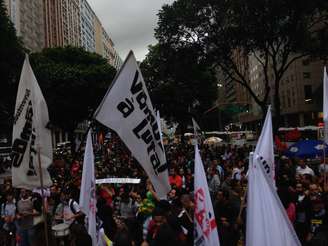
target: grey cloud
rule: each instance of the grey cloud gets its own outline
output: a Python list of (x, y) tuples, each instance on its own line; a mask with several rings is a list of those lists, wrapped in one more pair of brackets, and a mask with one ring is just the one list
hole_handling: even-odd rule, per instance
[(175, 0), (88, 0), (94, 11), (101, 21), (104, 27), (111, 37), (115, 45), (116, 49), (119, 53), (123, 60), (131, 48), (135, 53), (138, 60), (142, 60), (146, 54), (148, 49), (148, 45), (157, 43), (154, 37), (154, 29), (157, 23), (157, 17), (156, 15), (163, 4), (167, 3), (171, 3)]

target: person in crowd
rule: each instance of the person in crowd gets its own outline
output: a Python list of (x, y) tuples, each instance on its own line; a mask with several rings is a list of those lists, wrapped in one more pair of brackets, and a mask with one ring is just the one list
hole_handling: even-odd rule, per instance
[(229, 201), (230, 197), (229, 191), (224, 190), (220, 190), (217, 192), (216, 201), (214, 206), (214, 210), (216, 221), (218, 228), (219, 237), (220, 241), (220, 245), (226, 246), (230, 245), (234, 246), (235, 244), (236, 246), (239, 239), (238, 235), (238, 231), (235, 230), (236, 226), (235, 225), (239, 210), (234, 209)]
[(119, 212), (121, 217), (125, 219), (129, 219), (131, 220), (135, 219), (137, 210), (137, 207), (134, 200), (130, 197), (129, 191), (126, 189), (125, 189), (123, 194), (122, 194), (120, 203)]
[(218, 190), (220, 186), (221, 182), (218, 174), (217, 171), (216, 167), (210, 167), (209, 170), (210, 170), (209, 177), (209, 182), (208, 184), (211, 195), (215, 194)]
[(315, 199), (311, 201), (311, 209), (308, 223), (309, 223), (308, 233), (306, 239), (311, 246), (324, 246), (328, 244), (328, 215), (325, 208), (324, 203), (320, 196), (315, 198)]
[[(170, 225), (169, 225), (165, 216), (165, 213), (163, 209), (156, 207), (153, 213), (153, 219), (150, 224), (149, 226), (147, 238), (147, 242), (149, 246), (162, 246), (173, 245), (177, 245), (176, 236), (176, 235)], [(147, 245), (145, 242), (143, 245)]]
[(194, 231), (193, 228), (194, 225), (193, 222), (194, 204), (191, 198), (189, 193), (184, 193), (186, 194), (182, 194), (180, 200), (182, 207), (181, 211), (178, 216), (178, 220), (180, 225), (181, 225), (182, 231), (184, 235), (186, 237), (183, 241), (186, 243), (183, 245), (192, 245), (194, 237), (193, 236)]
[(240, 181), (242, 177), (243, 166), (244, 164), (242, 160), (238, 160), (234, 165), (233, 167), (232, 174), (232, 179), (237, 180), (239, 180)]
[(6, 198), (6, 202), (1, 205), (1, 218), (2, 224), (1, 222), (2, 228), (1, 228), (4, 232), (5, 236), (4, 241), (5, 245), (12, 246), (10, 245), (15, 245), (15, 241), (16, 227), (15, 223), (16, 215), (16, 204), (13, 196), (13, 192), (11, 191), (7, 193)]
[(36, 234), (33, 222), (33, 218), (37, 216), (40, 216), (40, 213), (35, 210), (34, 207), (33, 201), (29, 191), (25, 189), (21, 189), (20, 194), (20, 198), (17, 203), (17, 211), (16, 216), (18, 229), (18, 233), (20, 238), (20, 246), (30, 246), (34, 245), (36, 236)]
[(307, 231), (307, 221), (309, 220), (309, 216), (311, 208), (311, 205), (309, 197), (306, 194), (302, 183), (296, 183), (295, 206), (296, 204), (296, 216), (294, 226), (295, 224), (295, 230), (298, 236), (298, 237), (303, 244), (305, 243)]
[(300, 159), (298, 163), (298, 167), (296, 169), (296, 174), (304, 175), (307, 174), (313, 176), (314, 176), (314, 171), (309, 167), (308, 167), (303, 159)]
[(173, 168), (171, 168), (169, 172), (169, 181), (170, 185), (180, 190), (181, 189), (183, 184), (181, 176), (177, 174), (175, 169)]

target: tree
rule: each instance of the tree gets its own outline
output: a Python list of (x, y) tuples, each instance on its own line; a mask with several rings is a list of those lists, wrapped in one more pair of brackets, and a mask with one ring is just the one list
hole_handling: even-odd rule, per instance
[(13, 114), (13, 108), (15, 104), (15, 97), (17, 89), (18, 82), (20, 71), (24, 57), (24, 51), (23, 46), (21, 40), (17, 38), (15, 29), (12, 23), (7, 15), (3, 0), (0, 0), (0, 68), (0, 130), (2, 134), (8, 134), (11, 128), (11, 125), (8, 120)]
[[(228, 77), (246, 88), (254, 100), (261, 107), (264, 116), (269, 97), (270, 90), (274, 90), (274, 108), (277, 123), (280, 118), (280, 101), (279, 94), (280, 82), (286, 71), (295, 61), (310, 55), (318, 57), (327, 54), (328, 26), (328, 2), (324, 0), (260, 0), (205, 0), (201, 1), (193, 0), (177, 0), (171, 5), (165, 5), (159, 12), (159, 20), (155, 35), (160, 44), (165, 44), (176, 50), (186, 47), (192, 47), (198, 51), (201, 57), (209, 60)], [(236, 59), (236, 53), (241, 54), (246, 58), (251, 56), (257, 60), (264, 76), (263, 83), (264, 93), (258, 96), (250, 84), (250, 79), (247, 72), (245, 72)]]
[(180, 125), (182, 132), (186, 131), (187, 124), (191, 122), (191, 116), (197, 117), (210, 107), (216, 98), (217, 91), (215, 74), (209, 66), (199, 58), (194, 49), (184, 48), (177, 50), (173, 50), (168, 46), (157, 45), (149, 47), (149, 52), (142, 63), (141, 67), (154, 107), (160, 111), (161, 115), (172, 121), (177, 121)]
[(46, 48), (41, 53), (35, 53), (30, 56), (31, 60), (31, 64), (37, 79), (48, 105), (50, 120), (52, 124), (65, 130), (72, 134), (78, 124), (84, 120), (89, 119), (90, 115), (100, 103), (108, 88), (116, 72), (115, 68), (108, 64), (106, 60), (97, 54), (85, 51), (81, 48), (71, 47)]

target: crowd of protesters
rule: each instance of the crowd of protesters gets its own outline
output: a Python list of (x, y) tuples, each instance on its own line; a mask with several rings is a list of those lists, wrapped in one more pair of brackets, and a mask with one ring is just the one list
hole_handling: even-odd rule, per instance
[[(107, 246), (111, 240), (114, 246), (141, 246), (193, 245), (194, 222), (193, 217), (194, 147), (188, 143), (166, 144), (166, 156), (169, 168), (169, 181), (172, 188), (165, 200), (159, 200), (145, 173), (116, 135), (113, 134), (108, 142), (94, 145), (96, 160), (96, 178), (120, 177), (141, 178), (140, 184), (107, 184), (97, 185), (97, 214), (99, 238)], [(49, 229), (48, 233), (49, 245), (93, 245), (85, 227), (85, 217), (78, 205), (83, 154), (74, 160), (66, 156), (59, 156), (49, 170), (53, 181), (53, 186), (43, 191), (37, 190), (13, 189), (10, 179), (5, 181), (1, 188), (1, 200), (0, 245), (20, 245), (24, 246), (45, 245), (45, 222)], [(310, 165), (307, 160), (276, 157), (276, 181), (277, 191), (298, 236), (303, 245), (328, 245), (328, 187), (326, 177), (328, 173), (328, 164), (320, 164)], [(242, 245), (245, 240), (246, 201), (248, 157), (253, 147), (224, 145), (215, 147), (202, 145), (200, 149), (207, 176), (211, 196), (221, 245), (226, 246)], [(52, 228), (63, 223), (67, 225), (60, 238), (55, 234)], [(42, 208), (47, 211), (47, 220), (42, 215)], [(46, 201), (42, 202), (42, 193)]]

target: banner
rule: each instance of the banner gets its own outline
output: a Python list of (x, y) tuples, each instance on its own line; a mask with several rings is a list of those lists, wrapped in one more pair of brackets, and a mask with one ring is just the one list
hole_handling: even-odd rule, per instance
[(281, 202), (278, 196), (274, 185), (270, 176), (267, 175), (267, 172), (263, 163), (265, 161), (258, 156), (257, 159), (251, 152), (249, 161), (247, 200), (247, 210), (246, 233), (246, 246), (275, 246), (279, 245), (290, 246), (301, 246), (293, 227)]
[(125, 61), (118, 74), (114, 79), (101, 104), (95, 113), (95, 117), (99, 122), (116, 131), (122, 140), (128, 147), (132, 154), (141, 165), (146, 172), (154, 186), (155, 190), (160, 198), (165, 198), (170, 189), (168, 178), (168, 167), (165, 158), (164, 151), (160, 136), (158, 125), (151, 101), (144, 81), (133, 52), (131, 51)]
[(258, 140), (255, 151), (254, 152), (254, 156), (255, 158), (259, 157), (263, 161), (264, 169), (268, 176), (270, 176), (273, 181), (274, 184), (275, 182), (275, 172), (274, 155), (273, 136), (272, 125), (271, 106), (269, 106), (268, 109), (264, 124), (262, 128), (261, 134)]
[(98, 179), (96, 180), (96, 184), (115, 183), (118, 184), (139, 184), (141, 181), (141, 179), (135, 178), (106, 178), (104, 179)]
[(79, 204), (83, 213), (87, 216), (88, 226), (88, 232), (92, 239), (92, 245), (95, 246), (97, 245), (96, 217), (96, 196), (95, 183), (94, 160), (94, 156), (92, 143), (91, 130), (88, 131), (87, 139), (84, 157), (82, 174), (81, 187), (80, 193)]
[(323, 85), (324, 90), (323, 95), (323, 112), (324, 130), (324, 140), (328, 145), (328, 79), (326, 67), (324, 67)]
[(195, 202), (194, 219), (195, 226), (194, 235), (194, 246), (220, 246), (218, 235), (216, 222), (212, 204), (209, 192), (205, 173), (202, 161), (198, 149), (198, 145), (195, 145), (195, 171), (194, 188), (195, 186), (194, 197)]
[(44, 187), (48, 187), (52, 185), (51, 179), (47, 169), (53, 160), (53, 152), (51, 135), (51, 131), (47, 127), (49, 120), (48, 109), (40, 88), (30, 65), (28, 55), (26, 55), (21, 74), (16, 101), (13, 130), (12, 151), (12, 179), (13, 187), (19, 188), (23, 188), (31, 190), (34, 188), (41, 187), (40, 182), (40, 174), (38, 153), (40, 153), (42, 175)]

